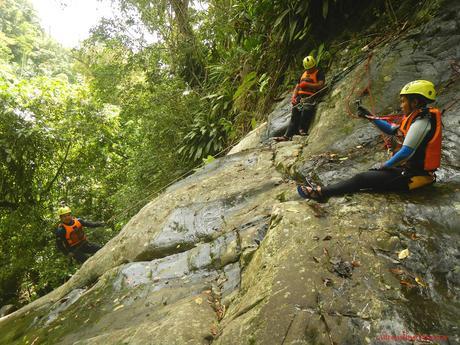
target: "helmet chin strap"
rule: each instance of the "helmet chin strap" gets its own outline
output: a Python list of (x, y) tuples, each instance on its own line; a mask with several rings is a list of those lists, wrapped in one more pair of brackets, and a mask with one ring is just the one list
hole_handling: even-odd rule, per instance
[(423, 110), (428, 108), (427, 104), (425, 104), (421, 103), (423, 104), (418, 104), (414, 107), (411, 106), (411, 112), (413, 112), (419, 110)]
[(412, 99), (414, 100), (409, 101), (410, 111), (411, 113), (417, 110), (426, 108), (426, 104), (418, 102), (420, 101), (416, 99)]

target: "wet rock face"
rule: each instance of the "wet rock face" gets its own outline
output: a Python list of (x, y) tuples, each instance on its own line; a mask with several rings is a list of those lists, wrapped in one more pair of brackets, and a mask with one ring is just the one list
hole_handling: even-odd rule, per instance
[(266, 132), (263, 134), (262, 139), (265, 140), (271, 137), (282, 136), (285, 132), (290, 120), (291, 114), (291, 108), (290, 97), (288, 94), (285, 99), (277, 105), (273, 111), (268, 117)]
[[(203, 170), (173, 186), (162, 196), (148, 205), (126, 226), (122, 232), (86, 263), (82, 267), (69, 282), (54, 292), (22, 309), (14, 318), (0, 322), (0, 343), (22, 342), (76, 344), (104, 344), (121, 342), (133, 344), (208, 344), (217, 335), (219, 322), (225, 316), (225, 311), (239, 291), (242, 271), (262, 243), (269, 227), (272, 204), (283, 189), (281, 176), (275, 169), (272, 150), (266, 149), (261, 151), (240, 153), (222, 159), (207, 166)], [(10, 328), (9, 320), (15, 324)]]
[(394, 337), (408, 335), (440, 335), (448, 338), (437, 343), (460, 344), (458, 324), (460, 289), (459, 243), (460, 237), (460, 161), (458, 117), (460, 102), (452, 103), (460, 91), (451, 62), (459, 57), (459, 5), (455, 3), (445, 10), (442, 21), (438, 18), (398, 40), (377, 48), (372, 59), (371, 70), (377, 110), (388, 111), (397, 106), (397, 93), (407, 81), (426, 78), (446, 87), (439, 98), (438, 107), (447, 109), (443, 116), (444, 128), (443, 163), (435, 186), (400, 195), (359, 194), (330, 199), (326, 205), (303, 201), (297, 196), (293, 180), (308, 176), (317, 182), (327, 184), (349, 177), (387, 158), (382, 139), (374, 127), (365, 121), (352, 119), (344, 111), (343, 101), (350, 93), (353, 81), (362, 71), (364, 64), (359, 65), (326, 96), (319, 105), (309, 138), (297, 137), (292, 142), (268, 143), (266, 137), (282, 134), (289, 118), (289, 97), (279, 104), (267, 123), (255, 130), (228, 155), (211, 163), (193, 175), (175, 184), (141, 210), (116, 237), (97, 253), (62, 287), (16, 312), (0, 319), (0, 344), (306, 344), (310, 345), (333, 344), (402, 344)]
[(143, 256), (156, 257), (162, 257), (166, 254), (170, 254), (192, 248), (201, 241), (209, 240), (218, 236), (226, 217), (233, 212), (232, 200), (213, 200), (215, 201), (204, 203), (197, 203), (177, 208), (173, 210), (164, 223), (160, 231), (154, 239), (148, 243), (147, 248), (142, 254)]

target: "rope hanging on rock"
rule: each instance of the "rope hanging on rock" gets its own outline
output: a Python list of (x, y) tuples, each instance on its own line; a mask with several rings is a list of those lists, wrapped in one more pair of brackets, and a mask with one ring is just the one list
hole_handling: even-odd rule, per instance
[(353, 112), (350, 106), (350, 101), (352, 97), (355, 93), (357, 87), (361, 82), (367, 75), (367, 83), (365, 87), (361, 91), (357, 93), (357, 97), (361, 97), (366, 94), (368, 94), (370, 99), (372, 113), (375, 113), (375, 105), (372, 94), (371, 88), (372, 84), (372, 80), (370, 72), (370, 65), (373, 55), (371, 52), (368, 56), (362, 73), (357, 75), (352, 81), (352, 88), (350, 93), (345, 99), (345, 107), (348, 115), (354, 118), (358, 118), (357, 114)]
[[(373, 55), (371, 52), (368, 56), (365, 64), (362, 73), (356, 75), (352, 82), (352, 88), (349, 94), (345, 99), (345, 105), (346, 111), (349, 116), (353, 118), (358, 118), (358, 115), (352, 111), (349, 100), (359, 98), (367, 94), (369, 96), (371, 107), (371, 112), (375, 115), (375, 102), (372, 93), (372, 79), (371, 75), (370, 66)], [(402, 120), (403, 114), (389, 114), (384, 116), (370, 116), (367, 118), (374, 120), (384, 120), (396, 124), (400, 124)], [(390, 149), (392, 146), (391, 137), (381, 133), (385, 148)], [(365, 77), (367, 80), (366, 86), (358, 92), (355, 92), (357, 87), (362, 81)]]

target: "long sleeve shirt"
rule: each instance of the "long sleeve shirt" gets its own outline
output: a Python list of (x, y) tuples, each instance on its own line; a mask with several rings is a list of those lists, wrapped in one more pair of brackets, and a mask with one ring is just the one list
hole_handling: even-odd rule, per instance
[[(418, 117), (414, 121), (407, 134), (400, 150), (388, 160), (384, 163), (384, 167), (392, 167), (401, 165), (411, 158), (417, 149), (431, 131), (431, 123), (429, 117)], [(397, 133), (399, 126), (397, 125), (391, 124), (383, 120), (377, 120), (373, 120), (373, 122), (383, 133), (390, 135), (394, 135)]]

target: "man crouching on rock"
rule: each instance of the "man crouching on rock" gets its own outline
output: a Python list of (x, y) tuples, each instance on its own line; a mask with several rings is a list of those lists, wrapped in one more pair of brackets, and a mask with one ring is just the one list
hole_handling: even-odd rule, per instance
[(274, 137), (273, 139), (278, 142), (292, 140), (293, 135), (298, 134), (303, 135), (307, 135), (309, 127), (315, 113), (316, 105), (320, 91), (324, 88), (325, 82), (325, 77), (323, 72), (317, 66), (316, 60), (311, 55), (304, 58), (303, 63), (305, 70), (296, 86), (291, 100), (292, 108), (291, 118), (287, 129), (284, 135), (280, 137)]
[(104, 226), (105, 224), (101, 222), (91, 222), (76, 218), (71, 215), (71, 210), (68, 206), (59, 208), (58, 212), (61, 222), (55, 231), (57, 248), (64, 254), (74, 258), (78, 262), (82, 264), (89, 258), (89, 256), (97, 252), (101, 247), (100, 245), (88, 242), (85, 234), (83, 230), (84, 226), (91, 228), (100, 227)]
[(314, 186), (307, 179), (307, 185), (298, 185), (297, 190), (301, 197), (324, 202), (328, 197), (354, 193), (362, 191), (371, 191), (384, 193), (396, 191), (408, 191), (434, 183), (436, 179), (435, 172), (440, 166), (441, 160), (442, 138), (442, 130), (441, 111), (436, 108), (428, 107), (428, 104), (434, 102), (436, 98), (436, 91), (432, 82), (425, 80), (415, 80), (405, 85), (400, 92), (401, 109), (404, 115), (401, 124), (390, 123), (372, 115), (370, 111), (362, 107), (358, 107), (358, 116), (369, 119), (385, 134), (395, 136), (397, 141), (398, 145), (391, 158), (384, 163), (380, 164), (366, 172), (360, 173), (346, 180), (327, 186)]

